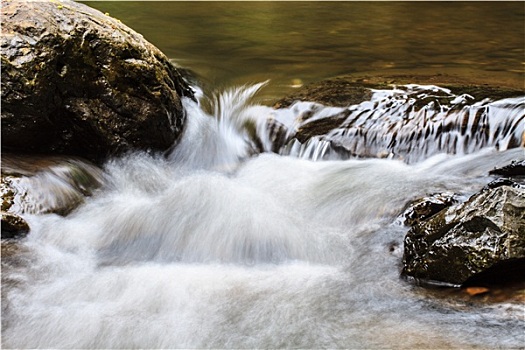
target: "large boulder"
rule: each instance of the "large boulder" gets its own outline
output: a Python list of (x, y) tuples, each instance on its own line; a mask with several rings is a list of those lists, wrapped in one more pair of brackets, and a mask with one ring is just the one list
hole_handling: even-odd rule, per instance
[(193, 97), (193, 93), (181, 74), (160, 51), (141, 36), (115, 19), (85, 5), (71, 1), (48, 0), (31, 2), (6, 0), (2, 2), (2, 33), (0, 43), (1, 65), (1, 108), (2, 145), (4, 150), (19, 152), (47, 152), (79, 155), (98, 161), (111, 154), (117, 154), (130, 149), (166, 150), (177, 140), (181, 133), (185, 119), (181, 101), (182, 96)]
[(460, 206), (445, 209), (412, 227), (405, 237), (403, 262), (404, 266), (403, 273), (420, 281), (431, 283), (436, 282), (455, 285), (461, 285), (481, 274), (501, 266), (518, 266), (525, 267), (525, 189), (519, 185), (514, 187), (503, 185), (492, 188), (488, 186)]

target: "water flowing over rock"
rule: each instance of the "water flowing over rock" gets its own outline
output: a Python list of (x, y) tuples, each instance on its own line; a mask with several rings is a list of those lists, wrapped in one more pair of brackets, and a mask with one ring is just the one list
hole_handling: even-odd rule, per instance
[[(272, 145), (281, 153), (315, 160), (328, 159), (340, 159), (372, 157), (401, 159), (408, 163), (420, 161), (438, 153), (459, 154), (468, 154), (485, 147), (494, 147), (501, 150), (525, 146), (525, 93), (519, 90), (503, 88), (497, 89), (480, 86), (460, 86), (440, 87), (433, 85), (419, 85), (371, 84), (360, 82), (348, 82), (344, 80), (335, 80), (323, 83), (279, 101), (275, 106), (279, 108), (273, 114), (275, 118), (268, 128), (268, 135), (285, 128), (285, 136), (277, 139), (278, 145)], [(286, 114), (293, 114), (292, 122), (283, 121), (282, 115)], [(342, 99), (333, 97), (334, 91), (342, 91)]]
[(101, 186), (104, 180), (102, 170), (87, 162), (79, 159), (52, 157), (17, 156), (6, 154), (2, 154), (2, 173), (0, 187), (0, 192), (2, 196), (2, 238), (12, 238), (28, 232), (30, 227), (23, 217), (28, 214), (36, 214), (55, 213), (64, 216), (73, 210), (84, 201), (85, 197), (93, 194), (95, 190)]
[[(261, 138), (259, 145), (250, 142), (259, 120), (249, 119), (258, 115), (264, 124), (271, 107), (247, 105), (247, 101), (259, 86), (227, 91), (216, 99), (215, 119), (190, 99), (183, 99), (189, 121), (180, 143), (169, 156), (139, 152), (112, 159), (104, 166), (105, 186), (66, 217), (52, 214), (27, 216), (32, 230), (23, 240), (2, 242), (2, 347), (9, 348), (287, 348), (292, 347), (345, 348), (395, 347), (399, 348), (444, 347), (520, 347), (522, 304), (484, 310), (457, 305), (452, 309), (420, 295), (425, 291), (409, 288), (399, 277), (400, 248), (406, 228), (393, 222), (406, 203), (430, 193), (472, 194), (488, 171), (522, 157), (520, 148), (501, 151), (486, 149), (468, 156), (439, 156), (414, 165), (387, 159), (315, 162), (268, 153), (253, 155), (251, 147), (266, 147), (268, 139)], [(508, 341), (500, 340), (501, 329), (508, 331)], [(283, 117), (283, 128), (294, 124)], [(35, 179), (39, 173), (23, 172)], [(281, 109), (293, 118), (293, 110)]]
[(487, 188), (474, 195), (466, 202), (460, 206), (443, 210), (426, 221), (416, 225), (410, 230), (405, 238), (404, 265), (404, 274), (426, 282), (437, 282), (457, 285), (461, 285), (478, 274), (494, 268), (503, 263), (519, 263), (523, 267), (525, 260), (525, 189), (521, 187), (500, 186), (495, 188)]
[(179, 138), (186, 118), (179, 99), (184, 96), (192, 97), (193, 93), (180, 73), (158, 49), (149, 43), (144, 38), (115, 19), (85, 5), (71, 1), (48, 1), (31, 2), (19, 1), (3, 1), (2, 6), (2, 21), (1, 50), (2, 145), (5, 150), (15, 151), (64, 153), (84, 156), (93, 160), (100, 160), (111, 154), (116, 154), (131, 149), (167, 150)]

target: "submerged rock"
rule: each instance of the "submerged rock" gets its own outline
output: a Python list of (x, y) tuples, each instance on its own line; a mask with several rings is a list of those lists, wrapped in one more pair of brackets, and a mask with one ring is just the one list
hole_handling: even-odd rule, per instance
[(469, 200), (458, 207), (453, 207), (443, 210), (413, 227), (405, 237), (403, 262), (404, 266), (403, 274), (413, 277), (420, 281), (430, 283), (435, 282), (455, 285), (459, 285), (490, 269), (498, 270), (498, 266), (525, 259), (525, 189), (506, 186), (487, 188), (472, 196)]
[(119, 21), (77, 2), (48, 0), (32, 2), (20, 1), (3, 1), (2, 6), (2, 31), (0, 43), (1, 65), (1, 95), (2, 103), (1, 120), (3, 149), (8, 151), (47, 152), (80, 155), (92, 160), (100, 160), (110, 154), (116, 154), (132, 149), (166, 150), (177, 140), (181, 133), (186, 118), (180, 100), (182, 96), (193, 97), (193, 93), (179, 72), (159, 50)]
[[(373, 89), (390, 89), (394, 87), (408, 84), (435, 85), (454, 91), (458, 95), (470, 95), (474, 101), (480, 101), (486, 99), (496, 100), (524, 95), (525, 91), (521, 88), (502, 86), (489, 86), (477, 81), (459, 78), (455, 76), (438, 74), (434, 75), (423, 75), (397, 74), (396, 75), (374, 76), (342, 76), (308, 84), (291, 94), (274, 103), (274, 108), (282, 108), (287, 107), (298, 101), (316, 102), (326, 106), (343, 107), (359, 104), (370, 99)], [(441, 95), (442, 100), (450, 100), (455, 97)], [(420, 101), (421, 106), (428, 101)]]
[(356, 81), (343, 78), (338, 78), (334, 79), (330, 79), (306, 85), (306, 86), (276, 102), (274, 108), (282, 108), (287, 107), (298, 101), (316, 102), (328, 106), (343, 107), (358, 104), (364, 101), (369, 100), (372, 94), (371, 88), (387, 88), (388, 84), (369, 84), (361, 80)]

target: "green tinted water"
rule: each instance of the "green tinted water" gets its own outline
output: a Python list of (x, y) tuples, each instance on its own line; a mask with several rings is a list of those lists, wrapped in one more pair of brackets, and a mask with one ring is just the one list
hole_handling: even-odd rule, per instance
[(525, 62), (525, 2), (251, 2), (85, 2), (120, 20), (140, 33), (180, 65), (192, 69), (213, 87), (227, 86), (248, 82), (256, 82), (268, 79), (272, 81), (266, 93), (281, 95), (295, 85), (344, 74), (371, 72), (387, 74), (403, 71), (437, 74), (450, 72), (492, 83), (523, 86)]

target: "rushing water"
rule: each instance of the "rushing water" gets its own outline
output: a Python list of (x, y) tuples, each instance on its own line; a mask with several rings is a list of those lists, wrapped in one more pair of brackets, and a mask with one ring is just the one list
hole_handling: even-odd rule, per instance
[[(339, 74), (374, 70), (386, 75), (400, 69), (429, 74), (457, 71), (490, 82), (522, 87), (525, 38), (523, 2), (488, 3), (318, 2), (92, 2), (94, 6), (132, 26), (180, 64), (197, 72), (207, 84), (199, 94), (201, 104), (183, 101), (188, 117), (183, 139), (167, 156), (137, 153), (107, 162), (102, 173), (92, 169), (93, 179), (104, 185), (67, 217), (32, 210), (28, 220), (32, 230), (2, 261), (2, 348), (433, 348), (521, 348), (525, 342), (523, 305), (513, 301), (488, 304), (431, 298), (425, 290), (399, 278), (406, 228), (398, 217), (410, 201), (435, 192), (455, 192), (463, 200), (489, 182), (488, 170), (525, 157), (523, 147), (516, 147), (524, 133), (524, 98), (470, 103), (464, 95), (445, 105), (429, 104), (419, 112), (409, 109), (414, 98), (419, 99), (417, 86), (375, 92), (371, 101), (345, 108), (327, 108), (306, 101), (278, 111), (249, 101), (258, 90), (264, 101), (279, 98), (293, 86)], [(83, 196), (77, 185), (62, 181), (70, 167), (36, 175), (31, 181), (57, 194), (45, 200), (53, 205), (66, 198)], [(340, 114), (346, 116), (338, 127), (304, 145), (294, 141), (294, 133), (307, 123)], [(211, 95), (209, 89), (269, 79), (270, 83), (233, 88)], [(271, 125), (281, 124), (287, 138), (276, 148)], [(356, 151), (364, 148), (386, 159), (356, 159)], [(371, 135), (364, 141), (355, 129), (363, 124)], [(393, 129), (400, 143), (390, 148)], [(451, 125), (445, 133), (438, 132), (438, 125)], [(75, 163), (83, 171), (91, 171), (89, 166)], [(410, 138), (413, 130), (426, 131)]]
[(228, 90), (212, 100), (212, 116), (191, 100), (184, 101), (189, 123), (181, 142), (168, 157), (136, 154), (110, 161), (105, 167), (105, 187), (66, 218), (52, 214), (29, 216), (32, 232), (20, 245), (3, 278), (3, 348), (321, 348), (518, 348), (524, 344), (523, 305), (512, 302), (483, 305), (435, 300), (399, 277), (403, 238), (407, 229), (396, 219), (408, 201), (434, 192), (451, 191), (467, 196), (488, 182), (488, 170), (525, 156), (522, 148), (497, 151), (491, 144), (465, 155), (438, 154), (411, 165), (395, 159), (356, 159), (318, 162), (270, 153), (254, 154), (249, 134), (244, 128), (244, 118), (267, 119), (267, 114), (254, 115), (254, 111), (266, 111), (266, 107), (246, 103), (259, 86)]

